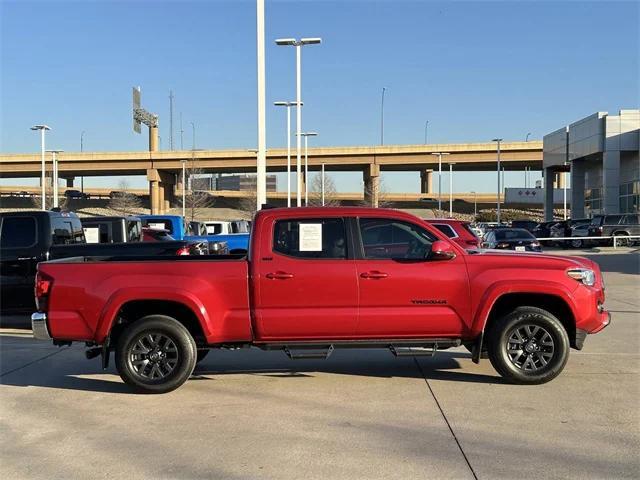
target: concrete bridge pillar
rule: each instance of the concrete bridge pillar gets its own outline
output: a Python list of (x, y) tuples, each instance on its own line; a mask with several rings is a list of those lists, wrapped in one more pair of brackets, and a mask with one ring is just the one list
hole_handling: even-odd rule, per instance
[(157, 169), (149, 169), (147, 172), (147, 178), (149, 182), (150, 200), (151, 215), (161, 214), (165, 213), (170, 207), (170, 201), (173, 197), (173, 191), (175, 183), (175, 176), (170, 173), (158, 171)]
[(369, 205), (375, 208), (379, 207), (380, 173), (380, 167), (376, 164), (369, 164), (365, 169), (363, 173), (364, 185), (364, 201)]
[(432, 193), (433, 189), (432, 188), (432, 183), (433, 171), (434, 170), (430, 169), (420, 171), (420, 175), (421, 181), (420, 180), (421, 189), (421, 193), (425, 194)]

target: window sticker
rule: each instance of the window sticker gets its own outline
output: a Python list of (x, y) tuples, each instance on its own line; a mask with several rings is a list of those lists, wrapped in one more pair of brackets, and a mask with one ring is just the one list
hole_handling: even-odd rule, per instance
[(97, 227), (89, 227), (87, 228), (83, 228), (85, 237), (86, 243), (99, 243), (99, 228)]
[(148, 227), (151, 229), (158, 230), (164, 230), (165, 228), (165, 224), (163, 223), (148, 223)]
[(299, 225), (299, 251), (315, 252), (322, 251), (322, 223), (314, 224), (303, 223)]

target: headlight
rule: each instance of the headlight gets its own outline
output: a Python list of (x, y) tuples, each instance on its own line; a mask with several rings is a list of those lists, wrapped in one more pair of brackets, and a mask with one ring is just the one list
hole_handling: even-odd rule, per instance
[(593, 286), (595, 283), (595, 274), (593, 270), (582, 268), (577, 268), (573, 269), (567, 270), (567, 275), (575, 280), (580, 281), (584, 284), (588, 286)]

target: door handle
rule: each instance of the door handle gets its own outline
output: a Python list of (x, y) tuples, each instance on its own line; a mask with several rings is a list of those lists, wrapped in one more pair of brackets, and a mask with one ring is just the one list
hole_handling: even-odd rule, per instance
[(389, 274), (382, 272), (376, 271), (373, 271), (369, 272), (365, 272), (360, 275), (360, 277), (367, 279), (380, 279), (387, 278)]
[(266, 274), (266, 278), (271, 279), (290, 279), (294, 277), (294, 275), (290, 273), (279, 271), (277, 272), (271, 272)]

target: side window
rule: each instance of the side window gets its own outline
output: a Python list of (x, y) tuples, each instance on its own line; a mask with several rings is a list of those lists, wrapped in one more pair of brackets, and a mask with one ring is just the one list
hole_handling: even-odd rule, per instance
[(37, 231), (35, 218), (31, 217), (7, 217), (2, 220), (0, 228), (0, 248), (24, 248), (33, 246), (37, 240)]
[(638, 225), (639, 221), (639, 217), (640, 216), (631, 214), (632, 215), (626, 215), (626, 217), (624, 223), (624, 224), (629, 225)]
[(439, 230), (447, 236), (447, 237), (452, 238), (457, 237), (457, 235), (450, 225), (444, 224), (433, 224), (433, 226)]
[(347, 256), (346, 235), (344, 221), (340, 218), (324, 219), (284, 220), (276, 222), (274, 230), (273, 245), (273, 251), (288, 256), (300, 258), (345, 259)]
[(127, 242), (136, 242), (141, 241), (141, 229), (139, 221), (126, 221), (128, 231), (127, 234)]
[(609, 215), (607, 216), (606, 216), (604, 221), (603, 224), (606, 225), (619, 225), (623, 217), (622, 215)]
[(427, 258), (431, 251), (431, 246), (435, 238), (424, 229), (411, 223), (389, 219), (378, 219), (364, 218), (359, 221), (365, 259), (422, 259)]

